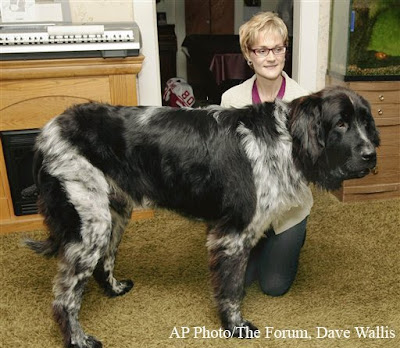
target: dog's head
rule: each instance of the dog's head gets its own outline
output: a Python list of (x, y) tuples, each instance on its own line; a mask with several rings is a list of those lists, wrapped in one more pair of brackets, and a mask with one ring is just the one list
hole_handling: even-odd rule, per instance
[(381, 141), (372, 116), (369, 103), (362, 97), (353, 91), (342, 87), (330, 87), (311, 95), (296, 99), (292, 102), (288, 124), (293, 140), (293, 154), (295, 162), (308, 181), (313, 182), (323, 188), (330, 190), (338, 189), (344, 180), (365, 177), (376, 165), (376, 149)]

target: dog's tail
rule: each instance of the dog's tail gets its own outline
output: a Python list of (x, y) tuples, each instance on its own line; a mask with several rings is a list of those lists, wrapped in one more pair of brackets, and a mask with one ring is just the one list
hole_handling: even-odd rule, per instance
[(46, 240), (40, 241), (38, 241), (30, 239), (26, 239), (23, 241), (25, 245), (35, 252), (39, 254), (47, 257), (51, 257), (56, 255), (58, 251), (59, 247), (58, 243), (56, 243), (51, 237)]
[[(23, 244), (24, 244), (32, 250), (37, 253), (44, 256), (49, 257), (56, 255), (59, 249), (59, 243), (51, 234), (48, 239), (40, 241), (33, 240), (28, 238), (23, 240)], [(43, 157), (41, 152), (37, 148), (34, 154), (33, 165), (33, 175), (35, 191), (35, 195), (38, 196), (38, 200), (37, 204), (40, 212), (41, 209), (40, 206), (41, 197), (40, 199), (40, 188), (41, 184), (40, 179), (43, 168)]]

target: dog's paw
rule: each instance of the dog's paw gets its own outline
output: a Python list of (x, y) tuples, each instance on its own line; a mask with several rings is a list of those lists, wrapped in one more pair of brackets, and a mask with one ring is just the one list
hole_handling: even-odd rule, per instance
[(132, 289), (134, 285), (133, 281), (128, 279), (128, 280), (117, 281), (117, 283), (113, 286), (107, 289), (106, 290), (107, 295), (110, 297), (115, 297), (124, 295)]
[(68, 346), (68, 348), (102, 348), (103, 346), (101, 342), (96, 339), (92, 336), (87, 336), (84, 342), (77, 344), (70, 343)]
[(119, 282), (120, 284), (121, 291), (119, 295), (123, 295), (130, 291), (133, 287), (134, 286), (134, 282), (132, 280), (128, 279), (129, 280), (124, 280)]
[(237, 325), (230, 329), (231, 333), (232, 333), (232, 337), (246, 339), (250, 339), (259, 337), (260, 332), (257, 327), (252, 324), (252, 323), (248, 321), (244, 321), (239, 325)]

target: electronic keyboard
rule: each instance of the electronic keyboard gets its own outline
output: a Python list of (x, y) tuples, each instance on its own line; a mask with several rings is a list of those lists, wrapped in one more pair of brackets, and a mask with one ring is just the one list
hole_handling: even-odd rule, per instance
[(118, 57), (135, 56), (139, 55), (141, 44), (140, 32), (136, 22), (131, 23), (85, 24), (79, 25), (46, 23), (34, 24), (30, 23), (26, 24), (0, 24), (0, 60), (25, 59), (61, 58), (80, 57)]

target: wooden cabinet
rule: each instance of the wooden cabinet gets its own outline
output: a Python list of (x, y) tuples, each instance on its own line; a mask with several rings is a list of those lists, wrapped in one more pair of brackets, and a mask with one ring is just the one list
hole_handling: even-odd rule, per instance
[[(0, 131), (33, 129), (40, 128), (49, 120), (72, 104), (95, 101), (124, 105), (137, 105), (136, 77), (141, 69), (144, 56), (117, 58), (104, 59), (100, 58), (12, 61), (0, 61)], [(42, 220), (39, 215), (14, 216), (12, 200), (1, 141), (0, 144), (0, 233), (39, 228), (43, 227)], [(152, 212), (148, 210), (135, 211), (133, 216), (137, 218), (151, 216)]]
[(185, 15), (186, 35), (197, 34), (234, 34), (234, 1), (230, 0), (185, 0)]
[(378, 158), (377, 169), (375, 173), (369, 175), (362, 179), (352, 180), (345, 181), (341, 189), (336, 194), (339, 199), (343, 201), (350, 201), (374, 199), (380, 199), (400, 197), (400, 81), (379, 82), (377, 81), (361, 82), (357, 81), (351, 82), (345, 82), (334, 79), (328, 76), (327, 79), (328, 85), (342, 85), (351, 88), (369, 101), (375, 121), (380, 133), (381, 139), (381, 146), (377, 149)]

